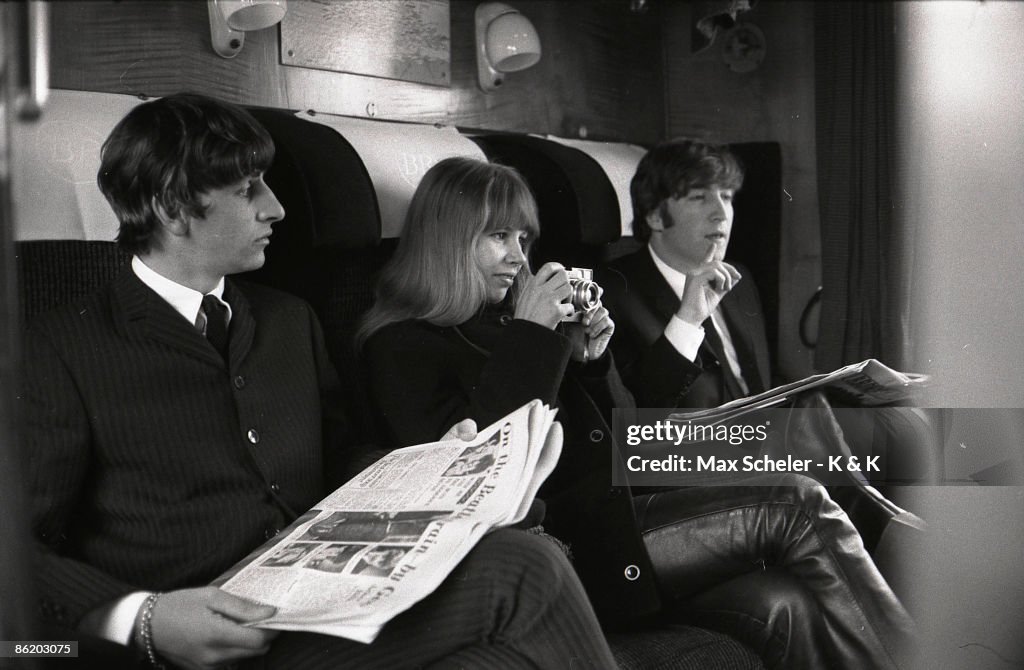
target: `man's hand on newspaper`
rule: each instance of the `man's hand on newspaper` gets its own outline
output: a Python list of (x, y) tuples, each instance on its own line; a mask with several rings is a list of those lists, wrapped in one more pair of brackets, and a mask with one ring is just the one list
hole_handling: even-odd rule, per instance
[(158, 653), (176, 666), (199, 669), (212, 668), (253, 656), (265, 654), (278, 631), (245, 627), (240, 624), (269, 617), (276, 611), (275, 607), (254, 603), (211, 586), (199, 588), (174, 591), (161, 595), (152, 610), (151, 628), (153, 643)]
[(456, 424), (445, 433), (439, 440), (444, 441), (456, 439), (460, 439), (467, 442), (474, 440), (477, 436), (478, 429), (474, 420), (467, 418)]

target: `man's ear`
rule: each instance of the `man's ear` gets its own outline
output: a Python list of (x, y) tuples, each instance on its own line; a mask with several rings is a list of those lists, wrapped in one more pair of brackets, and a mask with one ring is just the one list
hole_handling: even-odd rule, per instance
[(183, 236), (187, 234), (189, 229), (189, 220), (180, 207), (173, 214), (169, 212), (165, 206), (154, 196), (151, 201), (151, 206), (159, 221), (162, 228), (170, 235), (179, 236)]
[(647, 224), (651, 231), (662, 232), (665, 228), (663, 220), (660, 212), (660, 208), (648, 213), (645, 218)]

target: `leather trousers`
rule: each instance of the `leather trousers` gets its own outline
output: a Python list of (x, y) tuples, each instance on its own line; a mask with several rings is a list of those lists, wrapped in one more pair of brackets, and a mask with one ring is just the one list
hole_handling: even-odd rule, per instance
[(877, 569), (845, 513), (813, 479), (785, 473), (738, 480), (733, 485), (683, 488), (636, 496), (634, 500), (644, 539), (663, 593), (690, 622), (733, 635), (755, 649), (770, 668), (852, 668), (861, 669), (909, 667), (915, 624)]

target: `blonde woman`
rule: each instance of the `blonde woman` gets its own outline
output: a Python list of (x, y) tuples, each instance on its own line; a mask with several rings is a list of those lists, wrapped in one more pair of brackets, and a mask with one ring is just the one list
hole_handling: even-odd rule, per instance
[(574, 310), (567, 302), (572, 291), (565, 269), (555, 262), (530, 271), (527, 257), (539, 231), (536, 205), (524, 180), (511, 168), (466, 158), (445, 159), (429, 170), (413, 197), (396, 254), (381, 274), (374, 304), (356, 334), (378, 423), (393, 446), (428, 441), (467, 415), (483, 427), (536, 397), (558, 407), (566, 438), (560, 463), (540, 493), (548, 505), (545, 528), (570, 546), (574, 564), (605, 625), (625, 624), (664, 609), (695, 624), (728, 632), (756, 650), (769, 668), (898, 668), (902, 643), (913, 624), (869, 558), (854, 527), (819, 484), (792, 474), (755, 485), (676, 489), (644, 494), (611, 485), (613, 468), (622, 467), (610, 430), (612, 408), (634, 406), (606, 349), (616, 327), (601, 304), (572, 324), (562, 320)]

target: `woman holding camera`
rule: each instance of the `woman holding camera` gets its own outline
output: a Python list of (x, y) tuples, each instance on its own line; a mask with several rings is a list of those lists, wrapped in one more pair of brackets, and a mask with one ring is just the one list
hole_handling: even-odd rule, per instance
[(424, 177), (411, 202), (399, 247), (379, 278), (375, 303), (362, 322), (357, 338), (382, 439), (394, 447), (434, 440), (449, 426), (468, 415), (483, 427), (536, 398), (558, 408), (565, 439), (560, 463), (539, 494), (547, 504), (544, 528), (570, 546), (573, 562), (604, 624), (625, 624), (670, 607), (681, 619), (730, 633), (754, 648), (770, 667), (897, 667), (895, 643), (877, 636), (872, 622), (896, 628), (896, 635), (909, 619), (871, 562), (849, 520), (820, 487), (796, 476), (776, 477), (778, 486), (685, 489), (641, 494), (611, 483), (613, 471), (623, 472), (622, 460), (611, 438), (611, 409), (634, 407), (631, 400), (606, 349), (615, 327), (601, 303), (580, 314), (571, 303), (589, 292), (557, 263), (548, 263), (531, 274), (526, 257), (539, 231), (536, 205), (523, 179), (513, 169), (463, 157), (438, 162)]

